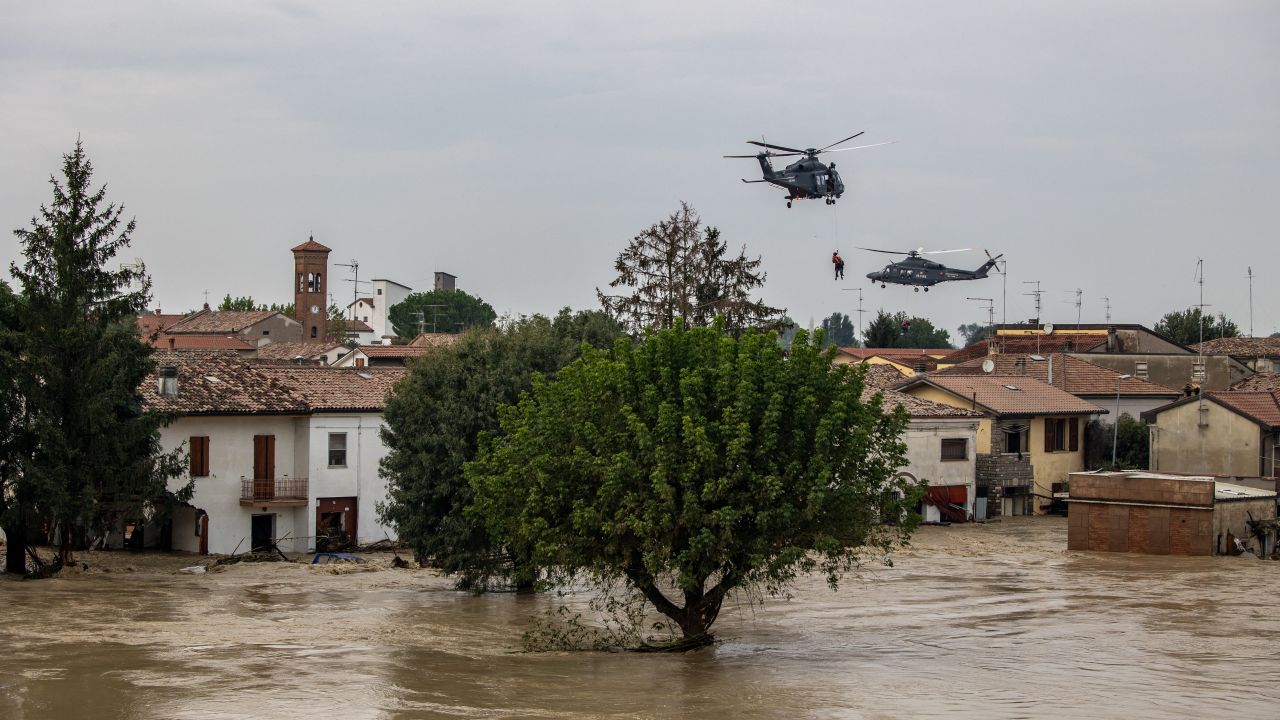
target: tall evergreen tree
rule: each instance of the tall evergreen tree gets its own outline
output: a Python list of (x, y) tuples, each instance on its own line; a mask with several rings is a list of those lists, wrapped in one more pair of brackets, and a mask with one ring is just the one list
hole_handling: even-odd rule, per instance
[(21, 573), (25, 567), (25, 526), (22, 502), (25, 488), (19, 485), (22, 458), (27, 446), (25, 432), (25, 408), (18, 379), (23, 336), (21, 298), (13, 293), (7, 283), (0, 281), (0, 525), (6, 532), (6, 571)]
[(428, 332), (459, 333), (469, 329), (492, 327), (497, 316), (492, 306), (480, 298), (459, 290), (438, 289), (425, 292), (413, 293), (389, 309), (389, 318), (397, 336), (408, 339), (416, 337), (420, 327)]
[(615, 263), (616, 278), (609, 285), (614, 288), (630, 288), (629, 294), (607, 295), (597, 288), (597, 295), (605, 310), (636, 334), (650, 327), (657, 329), (671, 327), (676, 318), (683, 318), (689, 327), (709, 326), (715, 317), (722, 316), (728, 329), (735, 332), (750, 328), (782, 329), (782, 311), (751, 297), (752, 291), (764, 285), (767, 274), (760, 272), (761, 258), (748, 259), (744, 246), (736, 256), (730, 257), (718, 228), (702, 228), (701, 220), (694, 209), (682, 201), (680, 210), (637, 235), (619, 255)]
[(1193, 307), (1186, 310), (1168, 313), (1153, 327), (1154, 331), (1182, 344), (1193, 344), (1220, 338), (1238, 337), (1240, 333), (1237, 324), (1220, 313), (1217, 317), (1207, 314), (1202, 314), (1201, 308)]
[(842, 347), (856, 346), (856, 328), (848, 315), (837, 312), (823, 319), (822, 326), (826, 343)]
[(105, 187), (92, 189), (92, 166), (79, 140), (72, 152), (64, 156), (63, 179), (51, 178), (54, 199), (32, 219), (30, 227), (16, 230), (25, 259), (23, 265), (11, 264), (11, 272), (20, 284), (26, 317), (20, 345), (21, 361), (16, 381), (24, 399), (29, 446), (21, 458), (13, 506), (5, 509), (6, 534), (22, 533), (35, 522), (56, 525), (63, 563), (69, 561), (72, 549), (117, 526), (124, 519), (146, 516), (190, 495), (190, 484), (176, 495), (167, 492), (167, 480), (181, 473), (182, 452), (162, 453), (158, 431), (167, 419), (143, 408), (138, 387), (153, 369), (150, 346), (138, 339), (135, 322), (149, 299), (150, 281), (143, 268), (111, 262), (128, 245), (136, 223), (122, 221), (123, 207), (105, 203)]

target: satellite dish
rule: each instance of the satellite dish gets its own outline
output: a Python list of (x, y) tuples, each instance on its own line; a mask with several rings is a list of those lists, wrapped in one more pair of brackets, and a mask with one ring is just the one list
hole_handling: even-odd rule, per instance
[(1043, 331), (1045, 335), (1051, 335), (1054, 331), (1054, 326), (1050, 323), (1046, 323), (1043, 327)]
[(991, 373), (995, 370), (995, 365), (994, 361), (989, 358), (982, 360), (981, 368), (984, 373)]

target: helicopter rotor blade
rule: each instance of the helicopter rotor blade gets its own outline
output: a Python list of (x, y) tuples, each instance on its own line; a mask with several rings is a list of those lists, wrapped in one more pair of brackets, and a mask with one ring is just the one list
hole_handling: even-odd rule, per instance
[(863, 149), (896, 143), (896, 141), (887, 141), (873, 144), (844, 148), (840, 148), (832, 150), (824, 150), (819, 152), (839, 152), (853, 150)]
[(944, 254), (958, 252), (972, 251), (975, 248), (965, 248), (945, 250), (926, 251), (921, 248), (916, 251), (921, 254)]
[(837, 142), (831, 144), (819, 150), (818, 152), (824, 152), (831, 148), (853, 139), (865, 133), (865, 131), (861, 131), (857, 133)]
[(750, 140), (746, 143), (762, 147), (798, 154), (805, 154), (804, 150), (771, 144), (759, 141)]
[[(723, 158), (746, 158), (753, 159), (759, 156), (757, 155), (724, 155)], [(766, 156), (773, 156), (770, 154), (766, 154)]]
[(892, 251), (877, 249), (862, 247), (858, 247), (858, 249), (869, 251), (889, 254), (893, 254), (908, 255), (915, 251)]

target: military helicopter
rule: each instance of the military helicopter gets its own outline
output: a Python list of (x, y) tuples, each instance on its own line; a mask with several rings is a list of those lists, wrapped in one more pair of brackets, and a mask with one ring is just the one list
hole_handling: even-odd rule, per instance
[(925, 259), (922, 255), (939, 254), (968, 251), (973, 248), (933, 251), (925, 251), (921, 248), (910, 251), (891, 251), (868, 248), (858, 248), (869, 251), (892, 254), (905, 255), (905, 259), (888, 264), (883, 270), (866, 274), (868, 279), (880, 283), (883, 289), (888, 283), (913, 286), (915, 291), (919, 292), (922, 286), (927, 293), (930, 287), (941, 282), (960, 280), (972, 280), (985, 278), (1003, 254), (992, 257), (989, 252), (984, 250), (989, 260), (976, 270), (967, 270), (947, 267), (942, 264)]
[[(725, 158), (756, 158), (760, 164), (763, 174), (763, 180), (742, 179), (744, 183), (770, 183), (787, 190), (787, 208), (791, 207), (794, 199), (815, 199), (822, 197), (829, 206), (842, 196), (845, 189), (833, 161), (829, 166), (816, 159), (819, 154), (861, 149), (889, 144), (893, 141), (855, 147), (831, 149), (864, 134), (861, 132), (820, 149), (814, 148), (798, 149), (751, 140), (747, 142), (767, 149), (754, 155), (726, 155)], [(791, 164), (781, 172), (775, 171), (770, 161), (772, 157), (802, 156), (804, 158)]]

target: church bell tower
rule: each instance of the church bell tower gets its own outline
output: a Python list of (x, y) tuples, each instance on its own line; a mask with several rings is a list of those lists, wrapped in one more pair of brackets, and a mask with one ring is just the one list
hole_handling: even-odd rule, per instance
[(292, 248), (295, 259), (295, 300), (294, 304), (295, 318), (302, 326), (302, 338), (304, 342), (322, 340), (326, 334), (328, 297), (327, 292), (327, 259), (331, 249), (317, 242), (311, 236), (308, 241)]

